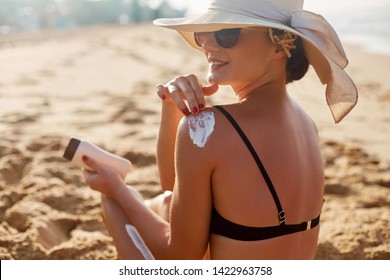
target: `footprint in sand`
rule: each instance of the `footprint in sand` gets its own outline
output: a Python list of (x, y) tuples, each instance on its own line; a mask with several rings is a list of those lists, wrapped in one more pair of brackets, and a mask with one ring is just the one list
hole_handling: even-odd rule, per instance
[(367, 209), (371, 208), (375, 208), (390, 207), (390, 202), (387, 198), (379, 197), (378, 198), (374, 198), (368, 199), (370, 201), (362, 201), (357, 204), (357, 207), (360, 208)]
[(4, 220), (6, 216), (7, 210), (9, 209), (15, 204), (19, 201), (23, 199), (23, 198), (26, 194), (22, 192), (18, 191), (5, 190), (5, 188), (1, 188), (0, 191), (1, 196), (0, 201), (0, 222), (1, 224)]
[(1, 121), (1, 122), (9, 124), (21, 124), (32, 123), (37, 122), (40, 116), (40, 114), (36, 114), (30, 113), (31, 114), (25, 113), (12, 113), (2, 116)]
[(351, 188), (347, 186), (343, 186), (342, 184), (338, 183), (327, 183), (325, 189), (325, 194), (330, 195), (335, 195), (341, 197), (346, 197), (353, 194), (354, 193), (352, 189)]
[(48, 250), (60, 244), (69, 240), (71, 231), (77, 226), (79, 222), (77, 220), (68, 218), (49, 219), (45, 221), (41, 221), (37, 229), (38, 234), (35, 240), (40, 244), (47, 250)]
[(43, 136), (43, 137), (32, 139), (31, 142), (26, 145), (26, 147), (29, 151), (34, 152), (43, 151), (47, 152), (52, 151), (60, 151), (65, 147), (65, 143), (62, 137), (56, 136)]
[(142, 152), (130, 151), (121, 156), (130, 160), (134, 166), (138, 167), (142, 167), (151, 166), (156, 164), (156, 158), (154, 154), (149, 154), (145, 152)]
[(22, 154), (22, 151), (15, 147), (17, 140), (12, 139), (1, 139), (0, 142), (0, 158), (2, 158), (4, 156), (12, 154)]
[(54, 210), (47, 205), (41, 202), (25, 200), (21, 200), (13, 205), (13, 206), (6, 210), (5, 217), (5, 221), (11, 226), (16, 229), (20, 232), (24, 232), (32, 225), (32, 218), (46, 215)]
[(0, 162), (0, 180), (8, 184), (14, 184), (19, 182), (24, 176), (28, 172), (30, 164), (33, 159), (28, 156), (11, 154), (7, 155), (1, 157)]
[(133, 101), (127, 101), (125, 102), (121, 102), (121, 106), (120, 107), (111, 117), (109, 121), (110, 122), (121, 122), (127, 124), (138, 124), (143, 122), (142, 117), (138, 109), (135, 105)]
[(78, 215), (92, 213), (96, 212), (96, 209), (100, 209), (100, 196), (96, 193), (92, 192), (89, 188), (76, 188), (69, 186), (65, 187), (61, 185), (59, 186), (52, 187), (49, 189), (40, 191), (38, 195), (37, 193), (34, 198), (37, 201), (44, 203), (54, 209), (61, 212)]

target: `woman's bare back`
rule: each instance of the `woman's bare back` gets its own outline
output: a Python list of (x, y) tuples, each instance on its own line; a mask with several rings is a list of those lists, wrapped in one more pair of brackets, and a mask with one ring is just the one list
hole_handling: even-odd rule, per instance
[[(286, 224), (296, 224), (313, 219), (319, 215), (322, 206), (324, 182), (323, 165), (315, 126), (310, 119), (297, 105), (287, 98), (285, 104), (279, 112), (252, 113), (241, 104), (231, 105), (225, 107), (231, 114), (247, 136), (263, 163), (286, 213)], [(278, 211), (270, 191), (251, 154), (238, 134), (224, 116), (220, 112), (215, 112), (216, 118), (215, 133), (210, 143), (219, 160), (212, 177), (213, 205), (223, 217), (238, 224), (257, 227), (275, 226), (279, 224)], [(211, 233), (211, 258), (216, 259), (309, 259), (314, 257), (318, 238), (319, 226), (310, 230), (259, 241), (238, 241)]]

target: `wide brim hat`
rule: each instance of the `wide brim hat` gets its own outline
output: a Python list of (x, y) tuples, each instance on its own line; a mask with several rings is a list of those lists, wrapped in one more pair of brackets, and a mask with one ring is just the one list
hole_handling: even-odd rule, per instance
[(302, 9), (304, 0), (211, 0), (208, 9), (203, 13), (197, 16), (180, 18), (165, 18), (155, 20), (153, 24), (175, 30), (195, 49), (203, 50), (195, 42), (193, 32), (210, 32), (230, 28), (243, 28), (266, 27), (288, 31), (302, 38), (306, 57), (315, 70), (321, 82), (326, 85), (326, 99), (335, 123), (340, 122), (353, 108), (357, 102), (357, 90), (354, 83), (344, 69), (349, 64), (346, 55), (339, 38), (332, 26), (320, 15)]

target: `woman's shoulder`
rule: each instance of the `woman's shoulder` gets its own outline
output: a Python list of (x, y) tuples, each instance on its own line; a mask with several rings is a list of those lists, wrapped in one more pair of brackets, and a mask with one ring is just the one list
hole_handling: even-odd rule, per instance
[(207, 107), (198, 113), (183, 117), (179, 125), (178, 132), (178, 137), (182, 140), (191, 144), (198, 149), (215, 149), (221, 141), (219, 140), (223, 132), (224, 128), (227, 124), (222, 119), (223, 117), (217, 108), (213, 107)]
[(220, 123), (222, 118), (215, 108), (211, 107), (210, 108), (206, 108), (197, 114), (193, 114), (188, 116), (184, 116), (180, 122), (177, 132), (175, 154), (177, 159), (182, 160), (179, 162), (191, 162), (192, 165), (201, 165), (203, 169), (212, 170), (218, 165), (224, 152), (227, 144), (223, 137), (223, 127)]
[(315, 133), (318, 137), (318, 129), (316, 124), (314, 121), (307, 113), (296, 101), (292, 100), (294, 102), (292, 103), (295, 109), (296, 113), (296, 118), (298, 118), (298, 123), (301, 123), (302, 127), (304, 127), (309, 130), (307, 131), (310, 133)]

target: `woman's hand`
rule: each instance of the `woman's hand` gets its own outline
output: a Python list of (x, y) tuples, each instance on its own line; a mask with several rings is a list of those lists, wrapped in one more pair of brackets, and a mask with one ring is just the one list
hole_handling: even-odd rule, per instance
[(184, 76), (179, 76), (168, 82), (165, 86), (161, 85), (157, 85), (157, 95), (163, 100), (169, 101), (173, 102), (184, 115), (188, 116), (191, 112), (195, 114), (204, 108), (205, 108), (206, 104), (204, 96), (209, 96), (217, 92), (219, 86), (213, 85), (203, 86), (198, 80), (197, 76), (191, 74)]
[(118, 172), (111, 168), (84, 155), (82, 158), (85, 165), (89, 166), (93, 171), (83, 170), (83, 174), (87, 184), (93, 189), (109, 197), (114, 198), (116, 189), (125, 185), (124, 181)]

